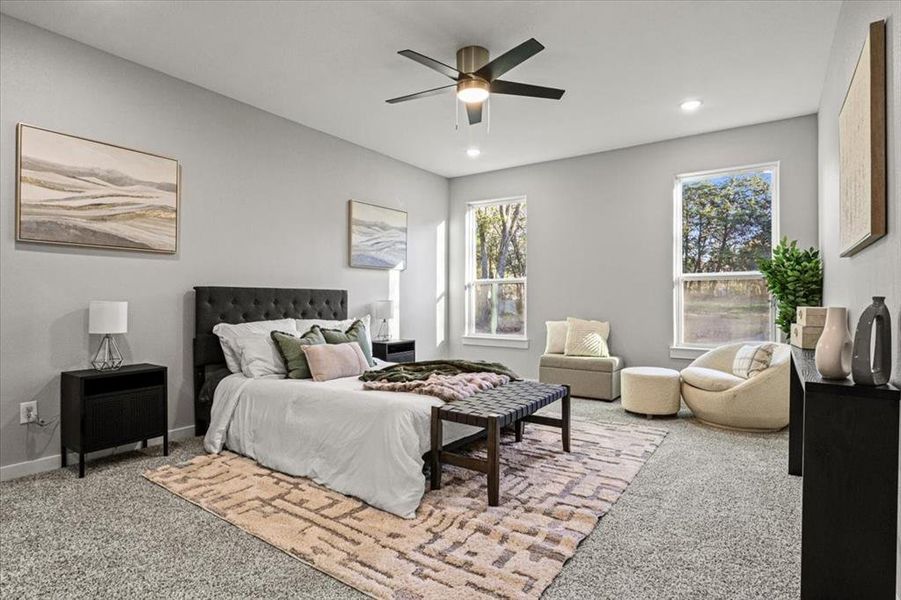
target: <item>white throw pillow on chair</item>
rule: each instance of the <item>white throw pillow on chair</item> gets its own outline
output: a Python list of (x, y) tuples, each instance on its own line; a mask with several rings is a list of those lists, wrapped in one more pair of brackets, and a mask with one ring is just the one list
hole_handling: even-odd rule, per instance
[(733, 374), (738, 377), (749, 379), (769, 368), (776, 346), (771, 343), (762, 343), (764, 344), (744, 345), (738, 350), (733, 361)]
[(565, 348), (568, 325), (567, 321), (546, 321), (547, 335), (545, 354), (564, 354)]
[(569, 356), (609, 357), (609, 352), (607, 341), (609, 334), (609, 322), (605, 322), (585, 320), (568, 317), (567, 322), (567, 330), (564, 354)]

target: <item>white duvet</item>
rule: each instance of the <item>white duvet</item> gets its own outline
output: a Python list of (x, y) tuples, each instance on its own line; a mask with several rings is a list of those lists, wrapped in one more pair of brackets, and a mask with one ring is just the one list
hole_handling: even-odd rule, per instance
[[(429, 450), (431, 406), (444, 404), (437, 398), (409, 393), (363, 390), (361, 381), (353, 377), (324, 382), (287, 379), (250, 379), (234, 373), (222, 380), (215, 391), (210, 426), (203, 443), (207, 452), (218, 453), (224, 448), (252, 458), (264, 466), (290, 475), (307, 477), (322, 485), (404, 518), (413, 518), (425, 490), (422, 455)], [(478, 432), (477, 428), (453, 423), (444, 423), (444, 443)]]

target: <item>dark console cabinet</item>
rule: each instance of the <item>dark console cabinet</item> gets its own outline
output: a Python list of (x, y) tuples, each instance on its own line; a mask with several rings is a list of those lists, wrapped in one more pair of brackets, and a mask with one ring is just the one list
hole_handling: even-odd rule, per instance
[(821, 379), (812, 366), (813, 352), (793, 349), (792, 419), (803, 413), (803, 428), (793, 425), (794, 445), (790, 444), (790, 451), (802, 449), (802, 460), (791, 459), (792, 470), (803, 474), (801, 597), (807, 599), (850, 598), (894, 599), (896, 582), (896, 549), (899, 470), (899, 390), (890, 385), (876, 387), (855, 385), (851, 380), (833, 381)]
[(162, 437), (164, 454), (168, 455), (167, 402), (167, 369), (163, 366), (146, 364), (124, 366), (119, 370), (102, 372), (91, 369), (61, 373), (61, 463), (64, 468), (67, 464), (67, 451), (70, 450), (79, 454), (79, 477), (84, 477), (84, 458), (86, 453), (117, 446), (139, 442), (145, 447), (149, 438)]

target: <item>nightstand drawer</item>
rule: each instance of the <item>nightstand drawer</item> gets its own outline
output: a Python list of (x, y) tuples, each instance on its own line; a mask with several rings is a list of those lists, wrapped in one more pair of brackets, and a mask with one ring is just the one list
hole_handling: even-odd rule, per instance
[(406, 363), (415, 361), (415, 340), (397, 339), (399, 340), (373, 340), (373, 356), (386, 361), (396, 363)]
[(407, 363), (415, 361), (415, 351), (407, 351), (405, 352), (389, 353), (386, 359), (388, 362), (399, 363)]
[(163, 388), (156, 386), (119, 392), (89, 396), (85, 398), (85, 429), (84, 450), (89, 451), (132, 442), (163, 435), (166, 430), (166, 419), (165, 392)]

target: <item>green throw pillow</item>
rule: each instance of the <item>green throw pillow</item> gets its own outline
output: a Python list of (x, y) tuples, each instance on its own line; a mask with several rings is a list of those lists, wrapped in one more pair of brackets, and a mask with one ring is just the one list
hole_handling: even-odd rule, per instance
[(285, 362), (288, 378), (297, 379), (308, 379), (312, 378), (308, 363), (302, 348), (309, 345), (326, 344), (326, 340), (320, 332), (317, 326), (298, 337), (292, 334), (273, 330), (270, 335)]
[[(337, 344), (354, 342), (358, 343), (370, 367), (375, 365), (372, 356), (372, 347), (368, 332), (364, 324), (361, 320), (355, 320), (347, 330), (343, 332), (339, 330), (331, 329), (320, 329), (321, 333), (325, 340), (329, 344)], [(314, 326), (314, 330), (319, 328)]]

